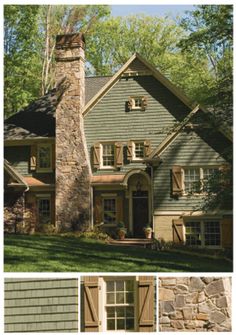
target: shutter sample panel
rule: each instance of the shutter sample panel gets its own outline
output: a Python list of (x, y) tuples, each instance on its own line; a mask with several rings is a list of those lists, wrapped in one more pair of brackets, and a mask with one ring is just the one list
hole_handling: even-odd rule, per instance
[(5, 314), (4, 318), (5, 326), (5, 332), (74, 332), (78, 332), (78, 279), (20, 279), (16, 279), (5, 279), (5, 306), (4, 310)]

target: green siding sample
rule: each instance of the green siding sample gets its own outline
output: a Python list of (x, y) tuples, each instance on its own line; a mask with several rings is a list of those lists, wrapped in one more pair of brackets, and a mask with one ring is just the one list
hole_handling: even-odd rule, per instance
[(5, 316), (4, 320), (5, 324), (5, 332), (78, 332), (78, 283), (77, 279), (5, 279)]

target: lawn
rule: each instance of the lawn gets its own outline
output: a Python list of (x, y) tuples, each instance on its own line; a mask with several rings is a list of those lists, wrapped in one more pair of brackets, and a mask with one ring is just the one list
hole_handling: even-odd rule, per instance
[(186, 252), (182, 249), (178, 250), (171, 249), (163, 251), (160, 251), (135, 247), (111, 246), (102, 241), (84, 238), (59, 236), (31, 235), (8, 235), (4, 237), (5, 242), (4, 259), (5, 272), (232, 272), (232, 262), (223, 258), (217, 257), (211, 257), (206, 255)]

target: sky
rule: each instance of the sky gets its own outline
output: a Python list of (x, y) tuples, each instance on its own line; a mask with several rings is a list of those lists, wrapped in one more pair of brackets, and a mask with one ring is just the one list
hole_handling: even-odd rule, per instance
[(164, 14), (169, 14), (170, 16), (175, 17), (178, 15), (183, 15), (186, 10), (193, 10), (195, 6), (191, 5), (112, 5), (111, 7), (113, 16), (124, 16), (134, 14), (139, 14), (143, 13), (147, 15), (162, 16), (166, 15)]

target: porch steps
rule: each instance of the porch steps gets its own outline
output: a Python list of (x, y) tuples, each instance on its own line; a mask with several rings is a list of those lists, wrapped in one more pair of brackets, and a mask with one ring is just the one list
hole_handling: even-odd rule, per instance
[(146, 247), (151, 246), (154, 242), (154, 240), (152, 239), (133, 238), (126, 238), (123, 240), (119, 240), (111, 239), (109, 240), (109, 244), (119, 246), (133, 246)]

